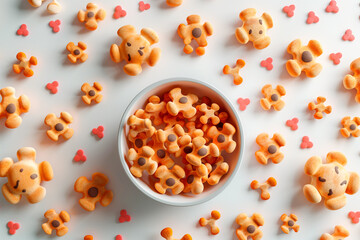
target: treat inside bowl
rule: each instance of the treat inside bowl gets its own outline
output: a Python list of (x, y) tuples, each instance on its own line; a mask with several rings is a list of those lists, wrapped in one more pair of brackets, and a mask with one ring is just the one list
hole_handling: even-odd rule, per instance
[[(234, 108), (227, 98), (217, 89), (207, 84), (197, 80), (182, 78), (175, 78), (157, 82), (147, 87), (143, 90), (134, 98), (125, 111), (121, 120), (118, 139), (118, 146), (121, 162), (127, 175), (134, 184), (138, 188), (146, 195), (155, 200), (166, 204), (178, 206), (186, 206), (198, 204), (209, 200), (219, 194), (230, 182), (235, 175), (240, 165), (243, 148), (243, 132), (240, 121), (236, 113)], [(164, 94), (177, 87), (181, 88), (183, 94), (196, 94), (199, 98), (199, 102), (204, 97), (208, 97), (213, 103), (217, 103), (220, 107), (221, 111), (228, 112), (228, 117), (227, 122), (233, 125), (236, 131), (232, 139), (236, 142), (236, 149), (231, 153), (227, 153), (223, 150), (221, 154), (229, 165), (229, 170), (227, 174), (222, 177), (218, 184), (212, 186), (206, 183), (203, 192), (199, 194), (185, 193), (174, 195), (168, 190), (165, 194), (160, 194), (155, 190), (154, 185), (158, 180), (155, 176), (149, 176), (144, 170), (142, 178), (135, 178), (130, 171), (131, 163), (127, 160), (127, 156), (129, 149), (129, 142), (127, 139), (129, 128), (126, 121), (139, 109), (144, 109), (149, 97), (155, 95), (163, 99)], [(179, 165), (184, 168), (184, 164), (176, 157), (175, 162)], [(159, 128), (163, 128), (162, 124)]]

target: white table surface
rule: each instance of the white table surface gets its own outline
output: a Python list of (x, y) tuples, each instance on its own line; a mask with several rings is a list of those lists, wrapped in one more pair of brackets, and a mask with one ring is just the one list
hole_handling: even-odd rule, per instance
[[(360, 9), (358, 0), (338, 1), (340, 11), (336, 14), (324, 12), (329, 1), (280, 1), (258, 0), (249, 1), (227, 0), (185, 0), (179, 8), (168, 8), (162, 0), (148, 0), (152, 7), (143, 13), (138, 10), (138, 1), (97, 1), (107, 12), (107, 18), (99, 24), (98, 30), (89, 33), (76, 19), (77, 10), (85, 8), (87, 1), (61, 1), (64, 10), (57, 15), (47, 15), (46, 4), (35, 10), (24, 0), (7, 0), (2, 3), (0, 18), (0, 87), (14, 86), (18, 95), (25, 94), (31, 99), (31, 111), (23, 115), (23, 123), (18, 129), (11, 130), (4, 127), (4, 119), (0, 125), (0, 157), (16, 157), (16, 151), (23, 146), (33, 146), (37, 151), (37, 161), (48, 160), (54, 168), (55, 179), (42, 185), (47, 188), (47, 197), (40, 203), (31, 206), (24, 199), (17, 205), (8, 204), (0, 195), (0, 240), (23, 239), (32, 240), (50, 238), (41, 230), (41, 224), (45, 221), (43, 214), (47, 209), (67, 210), (73, 219), (68, 224), (69, 232), (63, 239), (80, 240), (87, 234), (93, 234), (96, 240), (114, 239), (117, 234), (121, 234), (125, 240), (150, 239), (162, 239), (159, 232), (165, 227), (172, 227), (177, 238), (188, 232), (195, 239), (235, 239), (235, 218), (240, 213), (261, 213), (265, 219), (263, 239), (317, 239), (325, 232), (332, 232), (335, 225), (342, 224), (352, 233), (348, 239), (360, 239), (360, 225), (352, 224), (347, 216), (348, 211), (360, 211), (360, 194), (348, 196), (348, 204), (338, 211), (327, 210), (322, 203), (316, 205), (308, 203), (302, 192), (303, 185), (309, 182), (309, 177), (303, 173), (303, 167), (309, 156), (318, 155), (324, 158), (329, 151), (342, 151), (348, 158), (348, 169), (360, 173), (359, 140), (355, 138), (345, 139), (339, 135), (340, 122), (343, 116), (360, 116), (360, 105), (354, 101), (354, 91), (347, 91), (342, 86), (342, 78), (348, 73), (350, 62), (359, 56), (360, 23), (359, 19)], [(241, 168), (232, 182), (219, 196), (202, 205), (183, 208), (164, 206), (146, 197), (131, 184), (121, 167), (117, 150), (117, 132), (120, 119), (126, 106), (137, 93), (151, 83), (170, 77), (190, 77), (210, 83), (226, 94), (238, 109), (237, 98), (250, 98), (251, 102), (245, 112), (238, 112), (245, 130), (245, 148)], [(135, 78), (123, 73), (120, 65), (112, 62), (108, 53), (111, 43), (121, 43), (115, 31), (124, 24), (132, 24), (139, 30), (143, 27), (152, 27), (158, 34), (161, 41), (157, 44), (162, 50), (161, 59), (154, 68), (145, 67), (143, 73)], [(322, 45), (325, 53), (317, 59), (323, 66), (323, 71), (314, 79), (288, 77), (284, 63), (291, 57), (286, 52), (287, 44), (299, 37), (305, 45), (310, 39), (317, 39)], [(274, 19), (274, 28), (268, 32), (272, 40), (271, 45), (263, 50), (256, 50), (250, 44), (246, 46), (237, 43), (234, 34), (235, 28), (240, 26), (239, 12), (249, 7), (257, 8), (259, 14), (267, 11)], [(73, 184), (79, 176), (90, 177), (94, 171), (104, 172), (110, 179), (108, 186), (114, 193), (114, 200), (109, 207), (98, 206), (94, 212), (88, 213), (78, 205), (80, 194), (73, 191)], [(182, 52), (183, 44), (176, 32), (177, 26), (185, 21), (189, 14), (199, 14), (204, 21), (209, 21), (214, 26), (214, 35), (209, 38), (205, 56), (187, 55)], [(254, 139), (260, 132), (281, 133), (288, 142), (282, 149), (286, 157), (279, 165), (269, 164), (263, 167), (254, 159), (254, 153), (258, 148)], [(73, 114), (75, 135), (69, 140), (55, 143), (48, 139), (43, 121), (48, 113), (58, 113), (67, 111)], [(264, 84), (282, 84), (286, 89), (285, 108), (279, 112), (261, 110), (259, 102)], [(87, 106), (80, 101), (80, 86), (86, 82), (100, 81), (104, 88), (104, 99), (99, 105)], [(28, 79), (12, 73), (12, 64), (16, 62), (16, 54), (20, 51), (38, 57), (38, 66), (33, 67), (35, 75)], [(87, 52), (89, 57), (85, 63), (74, 65), (67, 61), (65, 46), (70, 41), (84, 41), (88, 46)], [(306, 105), (320, 95), (327, 97), (327, 103), (332, 105), (334, 111), (321, 120), (314, 120)], [(259, 200), (259, 193), (249, 188), (250, 182), (255, 179), (265, 181), (270, 175), (278, 179), (278, 186), (271, 189), (271, 198), (267, 201)], [(207, 229), (198, 227), (197, 222), (200, 217), (207, 217), (214, 208), (223, 214), (219, 224), (221, 231), (218, 236), (209, 236)], [(239, 86), (233, 86), (231, 77), (222, 74), (222, 67), (227, 64), (233, 65), (239, 57), (246, 61), (246, 66), (240, 71), (245, 81)], [(279, 217), (284, 213), (295, 213), (299, 216), (300, 232), (288, 235), (281, 233)], [(9, 220), (21, 223), (21, 228), (13, 237), (7, 234), (6, 224)], [(73, 162), (74, 155), (79, 148), (83, 148), (89, 160), (82, 164)], [(112, 18), (114, 7), (120, 4), (127, 12), (127, 16), (116, 20)], [(91, 135), (91, 130), (99, 125), (105, 126), (105, 137), (100, 140)], [(45, 87), (46, 83), (57, 80), (60, 84), (59, 92), (53, 96)], [(274, 58), (274, 69), (270, 72), (260, 66), (260, 61), (268, 57)], [(285, 121), (294, 117), (300, 118), (298, 131), (292, 131), (285, 125)], [(307, 13), (312, 10), (321, 19), (318, 23), (309, 25), (305, 24)], [(121, 208), (126, 209), (133, 219), (130, 223), (118, 223)], [(62, 20), (60, 33), (54, 34), (48, 25), (49, 20)], [(300, 149), (301, 138), (307, 134), (315, 146), (310, 149)], [(296, 4), (295, 16), (289, 19), (282, 11), (283, 6)], [(30, 34), (26, 37), (18, 36), (14, 33), (23, 23), (27, 23)], [(342, 52), (343, 56), (339, 65), (335, 66), (329, 59), (329, 53)], [(352, 29), (356, 39), (352, 42), (344, 42), (341, 38), (346, 29)], [(7, 182), (3, 177), (0, 184)]]

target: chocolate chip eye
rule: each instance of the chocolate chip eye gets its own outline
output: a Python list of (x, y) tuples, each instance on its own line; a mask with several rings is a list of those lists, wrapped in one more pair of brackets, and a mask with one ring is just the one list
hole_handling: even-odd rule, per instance
[(35, 179), (39, 176), (37, 174), (33, 174), (29, 177), (34, 180)]
[(259, 21), (260, 25), (262, 25), (262, 20), (260, 18)]
[(347, 181), (345, 180), (339, 184), (341, 185), (340, 186), (348, 184), (347, 183)]
[(24, 189), (21, 191), (24, 193), (27, 191)]
[(320, 177), (317, 179), (321, 182), (326, 182), (326, 179), (321, 177)]
[(252, 34), (252, 30), (250, 28), (249, 33), (250, 34)]
[(127, 41), (127, 46), (131, 47), (130, 46), (132, 45), (128, 42)]
[(18, 171), (23, 172), (23, 168), (22, 168)]
[(146, 47), (140, 47), (139, 49), (141, 50), (145, 48)]
[(335, 166), (335, 171), (338, 175), (339, 173), (339, 167), (337, 166)]

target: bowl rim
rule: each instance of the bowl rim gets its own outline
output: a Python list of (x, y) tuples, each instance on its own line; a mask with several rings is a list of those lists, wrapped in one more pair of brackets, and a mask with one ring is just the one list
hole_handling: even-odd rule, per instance
[[(117, 144), (118, 148), (118, 153), (120, 157), (120, 161), (123, 168), (125, 172), (130, 180), (143, 194), (152, 199), (156, 201), (167, 205), (181, 207), (192, 206), (200, 204), (208, 201), (214, 198), (220, 194), (232, 181), (239, 170), (242, 161), (244, 150), (245, 144), (244, 137), (244, 133), (241, 121), (235, 108), (231, 102), (221, 91), (207, 83), (196, 79), (184, 77), (175, 77), (161, 80), (153, 83), (147, 86), (134, 96), (130, 103), (127, 106), (121, 118), (119, 127), (118, 132), (118, 140)], [(230, 107), (234, 114), (240, 131), (240, 151), (237, 163), (232, 173), (221, 187), (206, 197), (197, 200), (186, 202), (175, 202), (162, 199), (160, 194), (159, 197), (154, 196), (143, 189), (143, 186), (138, 183), (138, 180), (133, 177), (131, 173), (124, 157), (122, 153), (121, 147), (121, 143), (123, 136), (123, 129), (128, 119), (125, 119), (133, 105), (136, 104), (139, 99), (148, 92), (164, 84), (172, 83), (177, 81), (181, 82), (192, 82), (198, 84), (203, 85), (211, 89), (227, 102), (228, 106)]]

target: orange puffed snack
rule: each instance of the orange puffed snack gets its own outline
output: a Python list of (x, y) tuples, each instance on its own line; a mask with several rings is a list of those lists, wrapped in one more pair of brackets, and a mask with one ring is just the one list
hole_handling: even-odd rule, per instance
[(211, 172), (211, 167), (210, 163), (205, 165), (203, 164), (199, 165), (201, 166), (195, 167), (190, 164), (186, 164), (185, 169), (186, 177), (184, 183), (185, 186), (183, 192), (185, 193), (190, 191), (194, 194), (199, 194), (203, 192), (204, 188), (204, 183), (207, 181), (209, 173)]
[(192, 237), (188, 234), (184, 235), (181, 239), (175, 239), (173, 236), (173, 230), (171, 228), (167, 227), (168, 228), (164, 228), (161, 232), (161, 235), (164, 239), (169, 240), (192, 240)]
[(351, 62), (350, 69), (353, 73), (351, 76), (351, 74), (347, 74), (343, 80), (343, 86), (346, 87), (344, 88), (349, 90), (353, 89), (356, 89), (357, 92), (355, 98), (356, 102), (360, 103), (360, 58), (356, 58), (352, 63)]
[(94, 240), (93, 236), (91, 235), (86, 235), (84, 238), (84, 240)]
[(86, 11), (81, 10), (79, 11), (77, 16), (79, 21), (82, 22), (84, 22), (87, 29), (92, 31), (97, 29), (98, 25), (98, 22), (104, 20), (106, 15), (106, 11), (103, 9), (99, 9), (97, 5), (93, 3), (88, 3), (86, 7)]
[(211, 143), (208, 145), (206, 145), (206, 140), (202, 137), (198, 136), (200, 137), (197, 137), (192, 140), (193, 146), (192, 152), (186, 155), (186, 160), (191, 164), (194, 166), (200, 166), (202, 162), (202, 159), (209, 155), (213, 157), (217, 157), (220, 156), (220, 152), (218, 148), (215, 143)]
[(23, 71), (24, 76), (29, 77), (33, 76), (34, 73), (32, 69), (31, 70), (31, 66), (36, 65), (37, 65), (37, 58), (33, 56), (30, 57), (30, 59), (27, 59), (26, 54), (22, 52), (19, 52), (16, 57), (20, 62), (19, 64), (13, 64), (13, 71), (18, 74), (22, 72), (20, 71)]
[(274, 110), (279, 111), (285, 106), (285, 102), (280, 98), (285, 95), (286, 95), (286, 91), (284, 87), (281, 85), (277, 85), (277, 86), (274, 90), (270, 84), (263, 86), (261, 93), (266, 97), (260, 100), (260, 103), (261, 107), (265, 110), (269, 110), (273, 106)]
[(323, 52), (322, 48), (319, 42), (315, 40), (310, 40), (307, 46), (302, 46), (301, 40), (297, 39), (290, 43), (287, 48), (287, 52), (293, 56), (293, 60), (288, 60), (286, 64), (286, 68), (289, 74), (293, 77), (298, 77), (303, 70), (305, 72), (306, 76), (311, 78), (315, 77), (320, 73), (322, 69), (322, 65), (316, 62), (316, 58), (320, 56)]
[(284, 147), (286, 143), (284, 138), (279, 134), (275, 133), (272, 138), (269, 138), (269, 135), (265, 133), (261, 133), (263, 134), (258, 135), (256, 139), (257, 144), (260, 146), (260, 150), (258, 150), (255, 154), (255, 156), (258, 162), (264, 165), (266, 165), (267, 164), (269, 159), (271, 159), (273, 163), (277, 164), (281, 162), (285, 156), (279, 151), (280, 147)]
[(262, 200), (266, 200), (270, 199), (270, 194), (268, 190), (271, 187), (273, 187), (277, 185), (277, 182), (275, 178), (271, 177), (269, 178), (268, 178), (266, 182), (262, 183), (260, 183), (256, 180), (252, 181), (250, 185), (253, 190), (260, 189), (261, 191), (261, 198)]
[(281, 215), (280, 220), (284, 223), (281, 225), (281, 229), (284, 233), (289, 234), (290, 230), (292, 229), (296, 232), (298, 232), (300, 227), (296, 222), (298, 221), (298, 217), (294, 214), (290, 214), (290, 216), (285, 215), (287, 214), (282, 214), (284, 215)]
[(83, 102), (90, 105), (93, 100), (95, 103), (99, 103), (102, 101), (103, 97), (100, 93), (102, 91), (102, 87), (100, 83), (94, 81), (93, 86), (89, 86), (91, 85), (87, 83), (82, 84), (81, 91), (86, 94), (83, 96), (82, 97)]
[(130, 172), (136, 177), (142, 177), (142, 173), (144, 170), (148, 172), (149, 175), (153, 175), (158, 167), (158, 163), (151, 158), (154, 156), (155, 152), (151, 147), (147, 146), (144, 146), (138, 150), (138, 152), (133, 148), (131, 148), (128, 152), (128, 160), (132, 162), (133, 162), (133, 164), (130, 169)]
[(246, 44), (250, 41), (253, 42), (253, 46), (257, 49), (264, 49), (270, 44), (271, 40), (269, 36), (267, 36), (267, 30), (273, 27), (273, 21), (270, 15), (264, 12), (261, 17), (256, 17), (256, 9), (252, 8), (249, 8), (242, 11), (239, 16), (243, 23), (242, 27), (236, 29), (235, 34), (238, 41), (242, 44)]
[(70, 221), (70, 216), (66, 211), (62, 211), (58, 214), (55, 210), (51, 209), (47, 211), (46, 211), (44, 215), (45, 217), (48, 221), (47, 222), (42, 224), (42, 228), (45, 233), (49, 235), (51, 235), (52, 231), (56, 231), (56, 235), (60, 237), (64, 235), (68, 232), (68, 228), (65, 224), (65, 223)]
[(193, 39), (198, 43), (198, 47), (196, 49), (196, 53), (200, 56), (205, 54), (205, 47), (207, 46), (207, 42), (206, 38), (214, 33), (213, 32), (213, 28), (211, 24), (207, 22), (203, 24), (200, 23), (201, 19), (199, 15), (191, 15), (187, 17), (187, 24), (189, 25), (181, 24), (179, 25), (177, 30), (178, 34), (183, 40), (184, 44), (185, 44), (184, 51), (187, 55), (193, 52), (193, 47), (190, 45)]
[(323, 113), (330, 114), (332, 111), (332, 107), (330, 106), (325, 106), (324, 101), (325, 103), (326, 99), (327, 98), (321, 96), (317, 97), (317, 101), (316, 103), (312, 102), (311, 101), (308, 105), (308, 109), (311, 110), (315, 110), (314, 118), (317, 119), (322, 119), (323, 117)]
[(234, 68), (231, 68), (229, 65), (225, 65), (223, 69), (223, 73), (225, 74), (229, 74), (233, 76), (233, 82), (235, 85), (239, 85), (243, 82), (243, 78), (241, 77), (239, 73), (240, 69), (242, 69), (245, 65), (245, 61), (241, 59), (238, 59)]
[(258, 228), (264, 225), (264, 219), (261, 214), (257, 213), (255, 213), (250, 217), (249, 217), (244, 213), (238, 215), (236, 219), (236, 223), (241, 226), (236, 230), (236, 234), (239, 240), (249, 240), (247, 239), (259, 240), (262, 238), (263, 234), (261, 230)]
[(167, 5), (172, 7), (176, 7), (181, 5), (183, 1), (184, 0), (166, 0)]
[(207, 135), (217, 147), (218, 147), (219, 151), (225, 150), (226, 152), (231, 153), (235, 150), (236, 146), (236, 142), (232, 139), (236, 131), (235, 127), (229, 123), (225, 123), (220, 131), (218, 130), (216, 126), (211, 126), (207, 132)]
[(346, 238), (351, 235), (350, 234), (349, 231), (344, 227), (340, 225), (336, 225), (333, 234), (324, 233), (320, 238), (320, 240), (342, 240)]
[(223, 157), (222, 156), (218, 156), (220, 157), (217, 157), (214, 163), (214, 166), (207, 181), (208, 184), (210, 185), (214, 185), (218, 184), (221, 179), (229, 170), (229, 164), (226, 162), (225, 162)]
[(221, 215), (218, 211), (214, 210), (211, 213), (211, 218), (207, 219), (203, 218), (200, 218), (199, 221), (200, 226), (204, 226), (203, 227), (208, 225), (210, 228), (212, 236), (213, 235), (217, 235), (220, 231), (219, 227), (216, 224), (216, 222), (219, 218), (220, 220)]
[(343, 126), (344, 127), (340, 129), (340, 133), (346, 138), (351, 137), (349, 136), (358, 137), (360, 136), (360, 130), (358, 127), (360, 124), (360, 117), (354, 117), (352, 120), (348, 115), (341, 120), (341, 123)]
[(67, 56), (70, 62), (75, 63), (79, 60), (80, 62), (84, 62), (87, 60), (88, 56), (84, 51), (87, 49), (87, 45), (84, 43), (80, 41), (79, 43), (78, 41), (78, 45), (76, 45), (72, 42), (70, 42), (67, 44), (66, 49), (70, 52)]
[(5, 125), (8, 128), (15, 128), (19, 127), (22, 122), (22, 118), (19, 116), (23, 113), (25, 113), (29, 111), (30, 107), (30, 101), (26, 95), (21, 95), (19, 98), (15, 97), (15, 89), (11, 87), (6, 87), (1, 89), (0, 90), (0, 94), (2, 99), (0, 105), (0, 118), (6, 118)]
[(61, 112), (60, 117), (56, 117), (56, 115), (52, 113), (47, 115), (44, 121), (45, 125), (49, 126), (51, 129), (46, 132), (47, 136), (52, 140), (54, 141), (58, 141), (60, 135), (61, 136), (67, 140), (71, 138), (74, 134), (74, 130), (68, 126), (74, 121), (72, 117), (69, 113), (65, 112)]
[(105, 207), (109, 205), (112, 201), (113, 197), (113, 192), (106, 189), (106, 185), (109, 181), (107, 176), (101, 173), (96, 172), (92, 175), (92, 179), (89, 181), (86, 177), (82, 176), (77, 179), (74, 185), (74, 189), (75, 191), (83, 194), (82, 198), (79, 201), (80, 206), (84, 209), (88, 211), (94, 211), (96, 206), (95, 206), (98, 201), (101, 205)]
[(162, 165), (156, 170), (155, 175), (158, 179), (159, 177), (159, 182), (155, 183), (155, 188), (159, 193), (163, 194), (165, 193), (167, 189), (171, 189), (173, 194), (176, 195), (182, 192), (184, 188), (184, 184), (179, 180), (185, 177), (185, 172), (183, 168), (178, 165), (175, 165), (170, 171), (166, 166)]
[(218, 112), (220, 108), (218, 104), (214, 103), (212, 103), (210, 107), (206, 104), (204, 103), (200, 105), (199, 105), (198, 109), (201, 113), (202, 115), (199, 119), (202, 124), (207, 124), (209, 120), (210, 120), (213, 125), (216, 125), (220, 123), (220, 119), (218, 116)]
[(176, 116), (179, 112), (182, 113), (185, 118), (190, 118), (194, 116), (198, 110), (192, 105), (198, 101), (198, 97), (197, 96), (193, 94), (183, 95), (181, 91), (181, 88), (175, 88), (170, 91), (169, 96), (171, 100), (167, 104), (167, 109), (170, 115)]

